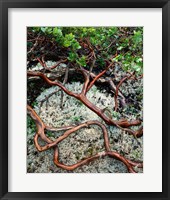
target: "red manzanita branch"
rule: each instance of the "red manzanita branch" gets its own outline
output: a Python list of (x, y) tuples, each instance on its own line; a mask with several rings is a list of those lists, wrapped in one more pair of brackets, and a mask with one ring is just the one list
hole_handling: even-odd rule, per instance
[(88, 75), (85, 71), (81, 70), (85, 78), (85, 85), (84, 85), (81, 93), (80, 94), (74, 93), (70, 91), (66, 88), (63, 85), (63, 84), (58, 81), (52, 81), (43, 74), (44, 73), (38, 72), (34, 72), (28, 71), (27, 74), (29, 76), (37, 76), (43, 78), (48, 84), (58, 86), (67, 94), (74, 97), (79, 100), (90, 109), (96, 113), (99, 116), (109, 125), (119, 126), (124, 127), (126, 128), (131, 126), (138, 125), (141, 123), (139, 120), (135, 120), (130, 122), (124, 119), (122, 120), (117, 121), (109, 118), (109, 117), (102, 112), (102, 110), (88, 100), (85, 93), (86, 92), (86, 88), (88, 84), (89, 80), (89, 76)]
[(41, 66), (45, 68), (46, 70), (51, 71), (57, 67), (62, 63), (64, 63), (68, 60), (67, 59), (58, 61), (56, 64), (50, 67), (47, 67), (46, 63), (44, 59), (44, 56), (42, 56), (42, 60), (39, 58), (37, 58), (37, 59), (41, 65)]
[(95, 155), (92, 156), (88, 158), (86, 158), (82, 160), (75, 164), (71, 165), (67, 165), (60, 162), (59, 161), (59, 155), (58, 146), (56, 146), (54, 150), (54, 163), (59, 167), (66, 170), (73, 170), (83, 165), (87, 164), (92, 161), (97, 160), (95, 159), (107, 156), (114, 158), (124, 163), (127, 168), (129, 173), (136, 173), (136, 172), (133, 168), (133, 167), (137, 167), (141, 168), (143, 167), (143, 163), (138, 162), (134, 162), (129, 160), (122, 156), (118, 153), (113, 151), (106, 151), (100, 152)]
[(42, 59), (45, 69), (49, 70), (50, 71), (54, 69), (60, 65), (62, 63), (64, 63), (68, 60), (66, 59), (58, 61), (55, 65), (49, 67), (48, 68), (44, 59), (44, 55), (42, 58)]
[(51, 85), (58, 86), (67, 94), (76, 98), (77, 98), (78, 94), (72, 92), (66, 89), (63, 85), (63, 84), (58, 81), (52, 81), (46, 77), (43, 73), (39, 72), (27, 71), (27, 76), (35, 76), (40, 77), (44, 80), (49, 84)]
[(32, 118), (35, 122), (36, 123), (37, 131), (36, 135), (41, 137), (41, 140), (42, 138), (45, 142), (49, 143), (52, 141), (47, 137), (46, 136), (44, 132), (45, 128), (45, 127), (44, 123), (42, 121), (35, 111), (28, 105), (27, 106), (27, 111), (28, 113)]
[(94, 84), (96, 81), (97, 80), (106, 73), (108, 69), (112, 66), (113, 66), (113, 63), (111, 63), (107, 66), (109, 67), (105, 67), (107, 68), (104, 70), (96, 76), (93, 80), (93, 82), (92, 80), (88, 87), (86, 93), (87, 93)]
[[(29, 106), (27, 106), (27, 110), (30, 115), (35, 122), (36, 123), (37, 131), (35, 135), (34, 140), (36, 148), (40, 151), (44, 151), (48, 149), (53, 148), (54, 150), (54, 163), (59, 167), (63, 169), (69, 170), (73, 170), (82, 165), (89, 163), (89, 162), (101, 157), (107, 156), (107, 155), (116, 159), (124, 163), (130, 173), (136, 173), (136, 171), (132, 168), (136, 166), (139, 167), (143, 167), (143, 164), (138, 162), (134, 162), (127, 159), (118, 153), (110, 150), (110, 145), (107, 130), (105, 126), (101, 123), (98, 121), (89, 121), (73, 127), (72, 126), (59, 128), (55, 128), (46, 126), (42, 121), (36, 112)], [(96, 125), (100, 127), (103, 133), (105, 149), (105, 151), (97, 153), (97, 154), (90, 157), (82, 160), (75, 164), (71, 165), (66, 165), (59, 162), (59, 159), (58, 144), (66, 138), (71, 134), (80, 129), (83, 128), (90, 126), (91, 125)], [(66, 130), (64, 134), (59, 137), (54, 141), (50, 140), (45, 134), (44, 131), (45, 129), (53, 131), (62, 130)], [(42, 141), (43, 139), (47, 144), (41, 147), (38, 142), (38, 137), (41, 137)]]

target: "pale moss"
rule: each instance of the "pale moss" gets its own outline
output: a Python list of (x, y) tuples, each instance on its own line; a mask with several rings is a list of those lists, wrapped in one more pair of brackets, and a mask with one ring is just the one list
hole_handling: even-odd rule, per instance
[[(76, 99), (67, 95), (64, 92), (63, 103), (63, 109), (60, 108), (61, 92), (59, 92), (50, 97), (47, 103), (47, 108), (45, 101), (40, 108), (41, 103), (40, 101), (53, 92), (59, 88), (57, 87), (52, 87), (41, 93), (41, 95), (35, 100), (38, 102), (38, 106), (34, 108), (46, 125), (57, 127), (63, 126), (70, 125), (91, 120), (96, 120), (100, 121), (104, 123), (102, 119), (96, 114)], [(68, 165), (71, 165), (89, 156), (94, 155), (98, 152), (102, 152), (105, 150), (104, 143), (103, 135), (100, 127), (95, 125), (88, 128), (84, 128), (79, 130), (72, 134), (67, 138), (62, 141), (59, 145), (60, 161)], [(109, 173), (107, 172), (116, 173), (127, 173), (127, 170), (123, 163), (112, 158), (105, 157), (96, 160), (88, 164), (73, 170), (73, 173)], [(135, 159), (134, 154), (134, 145), (138, 145), (134, 138), (124, 133), (119, 129), (112, 126), (107, 126), (110, 141), (111, 145), (111, 149), (116, 151), (122, 154), (124, 150), (127, 158)], [(32, 159), (34, 166), (28, 165), (29, 171), (43, 173), (48, 172), (64, 173), (68, 171), (63, 170), (55, 166), (53, 162), (53, 151), (51, 150), (39, 153), (36, 159), (34, 155), (36, 151), (33, 143), (32, 145), (28, 146), (29, 158), (28, 160)], [(98, 107), (102, 109), (106, 107), (112, 111), (113, 111), (114, 107), (114, 98), (109, 94), (104, 91), (99, 91), (96, 86), (93, 86), (87, 94), (87, 98)], [(78, 82), (73, 82), (75, 83), (65, 85), (68, 90), (78, 93), (80, 93), (82, 88), (82, 84)], [(142, 152), (143, 150), (141, 146), (137, 152), (139, 152), (138, 160), (142, 160)], [(57, 132), (59, 133), (55, 133), (55, 137), (61, 136), (61, 132)], [(42, 163), (41, 157), (45, 158)], [(142, 138), (139, 139), (142, 145)], [(38, 158), (38, 164), (35, 162)], [(113, 141), (117, 138), (117, 142)], [(132, 118), (135, 116), (129, 116)]]

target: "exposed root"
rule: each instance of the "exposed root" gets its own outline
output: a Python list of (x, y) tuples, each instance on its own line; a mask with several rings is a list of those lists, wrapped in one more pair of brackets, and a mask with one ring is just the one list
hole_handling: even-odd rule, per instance
[[(124, 163), (130, 173), (136, 173), (136, 172), (133, 167), (143, 167), (143, 164), (139, 162), (134, 162), (127, 159), (125, 157), (114, 151), (111, 151), (110, 146), (107, 130), (105, 126), (106, 125), (104, 125), (98, 121), (88, 121), (77, 126), (68, 126), (60, 128), (57, 128), (46, 126), (42, 121), (36, 112), (28, 105), (27, 106), (27, 110), (29, 114), (35, 122), (36, 123), (37, 131), (34, 137), (34, 142), (36, 147), (38, 151), (44, 151), (53, 148), (54, 150), (54, 162), (57, 166), (67, 170), (73, 170), (82, 165), (89, 163), (89, 162), (101, 157), (108, 156), (112, 157)], [(89, 126), (91, 125), (96, 125), (100, 127), (103, 133), (104, 139), (105, 151), (97, 153), (96, 155), (84, 159), (75, 164), (71, 165), (66, 165), (59, 162), (59, 157), (58, 144), (66, 138), (71, 134), (82, 128), (84, 128)], [(45, 134), (45, 129), (52, 131), (65, 130), (64, 134), (59, 137), (54, 141), (48, 138)], [(38, 140), (39, 136), (46, 144), (47, 145), (41, 146), (39, 145)]]
[(141, 121), (139, 120), (130, 121), (130, 122), (124, 119), (122, 119), (118, 121), (111, 119), (106, 115), (102, 112), (102, 110), (88, 100), (86, 96), (86, 93), (88, 89), (88, 85), (90, 80), (88, 75), (85, 71), (80, 69), (81, 72), (83, 73), (85, 80), (82, 90), (80, 94), (74, 93), (68, 90), (61, 82), (57, 81), (52, 81), (43, 74), (44, 73), (38, 72), (34, 72), (28, 71), (27, 74), (29, 76), (37, 76), (43, 78), (48, 84), (58, 86), (67, 94), (74, 97), (79, 100), (85, 105), (99, 116), (109, 125), (120, 126), (124, 128), (128, 128), (128, 127), (137, 125), (141, 124)]

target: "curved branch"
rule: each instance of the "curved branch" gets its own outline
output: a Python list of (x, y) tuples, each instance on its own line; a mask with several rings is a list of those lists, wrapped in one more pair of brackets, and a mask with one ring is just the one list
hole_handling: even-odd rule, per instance
[(38, 136), (37, 134), (35, 138), (33, 139), (35, 139), (35, 143), (37, 148), (40, 152), (43, 151), (47, 150), (54, 147), (59, 143), (66, 138), (71, 134), (82, 128), (87, 127), (90, 125), (96, 125), (100, 126), (101, 130), (102, 129), (104, 137), (105, 145), (106, 150), (108, 151), (110, 150), (108, 137), (106, 127), (99, 122), (97, 121), (89, 121), (84, 123), (83, 123), (66, 131), (62, 136), (58, 137), (55, 141), (51, 142), (51, 141), (47, 144), (43, 146), (40, 146), (38, 143)]
[(101, 73), (97, 75), (89, 85), (86, 92), (87, 93), (94, 84), (96, 81), (97, 80), (106, 73), (108, 69), (112, 66), (113, 66), (113, 63), (110, 63), (106, 68), (106, 69), (101, 72)]
[[(74, 93), (66, 89), (60, 82), (52, 81), (46, 77), (43, 73), (39, 72), (32, 72), (28, 71), (27, 74), (29, 76), (37, 76), (42, 78), (48, 83), (51, 85), (56, 85), (58, 86), (67, 94), (74, 97), (79, 100), (90, 109), (96, 113), (99, 116), (109, 125), (113, 125), (118, 126), (116, 125), (126, 128), (130, 126), (139, 125), (141, 123), (140, 120), (135, 120), (130, 122), (124, 119), (118, 121), (111, 119), (106, 115), (102, 112), (102, 110), (95, 105), (90, 102), (87, 98), (83, 92), (79, 93), (81, 94)], [(86, 79), (88, 76), (84, 70), (80, 70), (83, 74), (85, 78), (86, 82), (85, 80), (86, 85), (88, 80)], [(86, 89), (86, 86), (84, 86), (82, 92), (83, 91)]]
[(54, 150), (54, 163), (59, 167), (66, 170), (70, 171), (75, 169), (85, 164), (87, 164), (92, 161), (93, 161), (98, 158), (104, 157), (108, 155), (110, 157), (112, 157), (124, 163), (127, 168), (129, 173), (136, 173), (136, 171), (132, 168), (136, 166), (139, 167), (143, 167), (143, 165), (142, 163), (134, 162), (131, 161), (122, 156), (118, 153), (113, 151), (108, 151), (100, 152), (95, 155), (88, 158), (86, 158), (82, 160), (75, 164), (71, 165), (67, 165), (60, 162), (59, 161), (59, 156), (58, 147), (56, 146)]
[(48, 137), (47, 138), (44, 132), (45, 128), (45, 127), (44, 123), (42, 121), (35, 111), (28, 105), (27, 106), (27, 111), (28, 113), (35, 122), (36, 123), (37, 131), (36, 135), (39, 135), (45, 142), (50, 143), (51, 141)]
[(37, 129), (37, 131), (34, 138), (34, 141), (37, 148), (39, 150), (41, 149), (39, 145), (38, 144), (38, 137), (42, 137), (40, 138), (43, 140), (47, 143), (51, 143), (53, 141), (49, 139), (45, 134), (45, 129), (47, 130), (54, 131), (67, 130), (75, 127), (73, 126), (68, 126), (56, 128), (54, 127), (47, 126), (43, 123), (41, 119), (38, 115), (31, 107), (32, 106), (27, 105), (27, 111), (30, 116), (34, 121), (36, 125)]
[[(95, 120), (93, 121), (89, 121), (81, 124), (75, 127), (70, 126), (64, 127), (63, 126), (62, 130), (66, 130), (64, 134), (59, 137), (54, 141), (50, 140), (44, 133), (44, 129), (54, 131), (58, 130), (58, 128), (56, 128), (50, 127), (45, 125), (35, 111), (28, 105), (27, 108), (28, 112), (32, 118), (35, 122), (37, 127), (37, 132), (34, 137), (34, 142), (36, 147), (38, 151), (44, 151), (51, 148), (54, 148), (54, 162), (57, 166), (67, 170), (73, 170), (80, 166), (96, 159), (107, 155), (116, 159), (119, 160), (125, 164), (127, 168), (130, 173), (136, 173), (133, 167), (137, 166), (138, 167), (143, 167), (143, 163), (134, 162), (127, 159), (118, 153), (110, 150), (110, 145), (107, 130), (105, 126), (101, 123)], [(98, 153), (95, 155), (84, 159), (75, 164), (69, 166), (61, 163), (59, 161), (58, 147), (57, 144), (62, 141), (69, 136), (69, 135), (82, 128), (90, 126), (91, 125), (95, 125), (99, 126), (102, 130), (104, 139), (105, 151)], [(43, 146), (43, 147), (39, 145), (38, 140), (39, 137), (44, 140), (47, 144)], [(61, 130), (61, 128), (59, 128), (59, 130)]]
[(43, 73), (39, 72), (35, 72), (29, 71), (27, 72), (27, 76), (35, 76), (40, 77), (45, 80), (48, 84), (60, 87), (65, 93), (76, 98), (78, 97), (78, 94), (74, 93), (70, 91), (66, 88), (63, 86), (63, 84), (58, 81), (52, 81), (46, 77)]

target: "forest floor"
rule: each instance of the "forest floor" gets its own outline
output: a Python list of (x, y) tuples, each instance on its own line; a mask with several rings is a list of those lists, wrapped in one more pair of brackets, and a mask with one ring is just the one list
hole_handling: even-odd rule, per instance
[[(96, 114), (76, 99), (64, 93), (61, 107), (61, 91), (54, 94), (47, 100), (42, 103), (42, 100), (59, 88), (56, 86), (50, 86), (40, 79), (32, 79), (30, 84), (28, 84), (28, 101), (44, 123), (49, 126), (58, 127), (72, 125), (76, 125), (89, 120), (97, 120), (105, 125), (108, 131), (110, 146), (111, 150), (119, 153), (126, 158), (138, 162), (143, 162), (143, 137), (137, 138), (114, 126), (109, 126)], [(136, 80), (132, 79), (126, 80), (121, 86), (119, 90), (124, 96), (126, 100), (126, 105), (121, 105), (120, 97), (118, 97), (119, 106), (117, 111), (114, 111), (115, 103), (114, 94), (110, 89), (108, 83), (97, 83), (91, 88), (87, 94), (88, 99), (94, 104), (101, 109), (105, 109), (107, 106), (106, 114), (116, 120), (124, 118), (129, 121), (137, 119), (143, 120), (143, 79), (141, 78)], [(58, 167), (54, 164), (53, 159), (54, 153), (52, 149), (45, 151), (39, 153), (35, 146), (33, 140), (35, 132), (35, 128), (34, 125), (30, 126), (30, 118), (28, 115), (27, 130), (27, 172), (30, 173), (128, 173), (126, 166), (121, 162), (113, 158), (107, 156), (99, 158), (87, 164), (83, 165), (72, 171), (65, 170)], [(67, 165), (72, 165), (83, 159), (104, 151), (104, 139), (101, 129), (97, 126), (94, 125), (89, 127), (78, 130), (62, 141), (58, 144), (59, 150), (59, 158), (61, 162)], [(78, 94), (83, 86), (81, 78), (75, 72), (73, 80), (73, 74), (71, 74), (65, 87)], [(108, 71), (107, 77), (111, 77), (114, 78), (114, 83), (117, 84), (126, 74), (119, 65), (115, 65), (114, 71)], [(48, 132), (47, 130), (46, 134), (53, 141), (64, 133), (63, 131), (53, 132)], [(30, 66), (29, 70), (35, 71), (42, 66), (35, 64)], [(136, 172), (141, 173), (143, 172), (143, 168), (135, 168)], [(132, 129), (135, 130), (139, 129), (139, 126), (133, 126)], [(47, 65), (51, 65), (50, 61), (46, 61)], [(61, 68), (66, 66), (61, 63)], [(38, 142), (43, 145), (43, 140)], [(117, 75), (113, 77), (113, 73)]]

